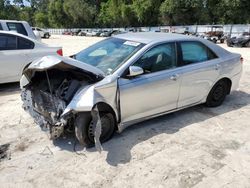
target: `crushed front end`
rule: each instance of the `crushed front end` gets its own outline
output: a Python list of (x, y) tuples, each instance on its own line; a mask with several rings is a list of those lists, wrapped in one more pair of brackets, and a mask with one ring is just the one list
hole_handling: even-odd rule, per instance
[[(32, 68), (32, 64), (25, 72), (20, 82), (22, 91), (21, 96), (23, 103), (23, 107), (34, 119), (36, 124), (40, 125), (43, 130), (49, 130), (51, 139), (57, 138), (64, 132), (65, 128), (71, 128), (74, 121), (74, 114), (67, 114), (67, 116), (62, 116), (66, 108), (78, 91), (100, 80), (101, 78), (92, 73), (67, 63), (63, 60), (53, 59), (53, 63), (49, 66), (49, 60), (45, 58), (39, 62)], [(58, 62), (54, 63), (55, 60)]]

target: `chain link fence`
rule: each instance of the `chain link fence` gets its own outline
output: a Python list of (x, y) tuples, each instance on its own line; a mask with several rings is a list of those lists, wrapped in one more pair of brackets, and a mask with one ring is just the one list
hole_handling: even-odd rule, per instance
[(147, 32), (145, 31), (154, 32), (160, 32), (181, 33), (187, 33), (198, 34), (202, 34), (206, 32), (220, 30), (224, 32), (224, 35), (235, 36), (242, 34), (244, 32), (250, 32), (250, 24), (242, 25), (239, 24), (235, 25), (197, 25), (177, 26), (168, 26), (148, 27), (137, 27), (117, 28), (70, 28), (56, 29), (48, 28), (47, 30), (52, 34), (56, 35), (60, 35), (67, 31), (74, 32), (81, 30), (82, 31), (89, 32), (99, 30), (105, 31), (114, 30), (124, 31), (139, 32)]

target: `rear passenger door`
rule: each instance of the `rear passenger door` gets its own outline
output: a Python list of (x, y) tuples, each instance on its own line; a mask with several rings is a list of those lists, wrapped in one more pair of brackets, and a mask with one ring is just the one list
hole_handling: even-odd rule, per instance
[(24, 38), (9, 34), (0, 34), (0, 68), (1, 66), (0, 73), (0, 79), (2, 80), (6, 80), (6, 82), (17, 81), (19, 80), (23, 69), (29, 63), (29, 58), (28, 54), (30, 53), (30, 50), (34, 48), (34, 43)]
[(197, 41), (187, 41), (178, 43), (178, 48), (180, 60), (181, 74), (182, 79), (181, 84), (179, 97), (178, 104), (178, 108), (189, 105), (193, 104), (198, 103), (204, 99), (209, 91), (212, 85), (219, 76), (220, 67), (218, 59), (214, 52), (202, 43)]

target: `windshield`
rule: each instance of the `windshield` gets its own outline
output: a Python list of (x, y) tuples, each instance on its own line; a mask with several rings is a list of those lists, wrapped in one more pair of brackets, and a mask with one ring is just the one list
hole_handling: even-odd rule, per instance
[(112, 73), (129, 58), (140, 49), (145, 45), (138, 42), (129, 41), (121, 39), (115, 38), (110, 38), (99, 42), (75, 55), (75, 59), (88, 64), (96, 67), (100, 69), (107, 75)]

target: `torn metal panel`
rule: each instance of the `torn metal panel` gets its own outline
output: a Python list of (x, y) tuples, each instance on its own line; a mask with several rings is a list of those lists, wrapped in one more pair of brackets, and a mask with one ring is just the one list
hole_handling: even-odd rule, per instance
[[(60, 57), (45, 57), (36, 62), (32, 63), (30, 67), (26, 71), (21, 80), (22, 95), (22, 99), (24, 102), (24, 109), (28, 111), (38, 125), (45, 129), (49, 129), (51, 139), (54, 139), (60, 136), (63, 132), (65, 127), (78, 112), (92, 112), (93, 107), (100, 102), (103, 102), (111, 106), (117, 115), (117, 80), (116, 76), (107, 76), (104, 78), (99, 74), (100, 72), (88, 67), (86, 69), (79, 69), (80, 66), (73, 66), (71, 62), (76, 60), (71, 60), (69, 61)], [(96, 124), (99, 126), (98, 119), (101, 118), (97, 118)], [(102, 133), (98, 131), (96, 137), (98, 137), (98, 133)]]
[(96, 105), (92, 111), (92, 116), (93, 120), (92, 121), (94, 125), (93, 124), (94, 128), (94, 136), (95, 146), (98, 152), (100, 153), (103, 149), (101, 145), (100, 139), (102, 131), (101, 119), (100, 116), (99, 111)]
[(30, 90), (22, 89), (21, 96), (23, 102), (23, 106), (24, 110), (29, 112), (29, 113), (34, 119), (35, 123), (42, 127), (43, 127), (47, 124), (46, 123), (45, 119), (36, 112), (34, 110), (33, 106), (33, 102), (32, 95)]
[(0, 162), (5, 159), (11, 159), (9, 150), (10, 144), (8, 143), (6, 144), (0, 145)]

